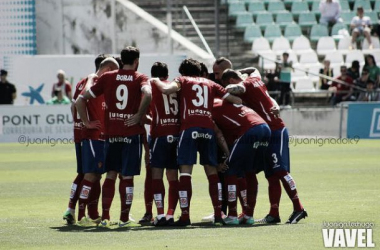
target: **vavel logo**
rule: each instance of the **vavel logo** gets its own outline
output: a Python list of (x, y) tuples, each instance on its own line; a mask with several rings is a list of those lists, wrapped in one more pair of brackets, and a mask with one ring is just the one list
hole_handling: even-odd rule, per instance
[(344, 248), (348, 247), (351, 248), (355, 247), (364, 248), (374, 248), (375, 244), (373, 241), (373, 229), (368, 227), (363, 228), (326, 228), (322, 229), (323, 240), (324, 242), (324, 247), (329, 248)]

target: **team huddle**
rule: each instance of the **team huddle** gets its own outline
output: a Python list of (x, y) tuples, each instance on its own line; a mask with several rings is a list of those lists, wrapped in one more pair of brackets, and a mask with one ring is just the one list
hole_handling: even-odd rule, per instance
[[(231, 62), (225, 58), (216, 59), (213, 68), (213, 74), (209, 75), (205, 65), (193, 59), (185, 59), (179, 67), (180, 77), (168, 82), (169, 72), (165, 62), (155, 62), (151, 68), (151, 78), (138, 72), (140, 52), (137, 48), (129, 46), (122, 50), (119, 60), (108, 56), (98, 56), (95, 61), (96, 72), (78, 82), (73, 98), (72, 111), (74, 122), (74, 135), (77, 163), (77, 175), (72, 185), (68, 208), (63, 217), (68, 223), (86, 227), (90, 226), (111, 227), (110, 208), (114, 197), (116, 180), (119, 179), (120, 210), (119, 227), (130, 227), (148, 224), (156, 226), (191, 226), (190, 209), (192, 194), (192, 170), (198, 154), (209, 183), (209, 192), (214, 212), (210, 219), (215, 225), (262, 224), (280, 223), (279, 206), (281, 194), (281, 182), (293, 205), (293, 211), (286, 223), (293, 224), (306, 217), (307, 213), (300, 202), (294, 180), (290, 174), (289, 143), (288, 131), (279, 115), (279, 108), (276, 102), (270, 97), (258, 71), (254, 68), (233, 71)], [(146, 212), (138, 225), (130, 216), (134, 190), (134, 176), (140, 175), (143, 147), (145, 151), (146, 175), (144, 193)], [(254, 216), (258, 187), (257, 175), (263, 170), (268, 181), (270, 210), (267, 216), (255, 221)], [(165, 189), (163, 178), (165, 168), (169, 185), (168, 192), (168, 208), (165, 214)], [(178, 202), (182, 214), (176, 222), (173, 218)], [(152, 206), (153, 200), (157, 209), (157, 216), (153, 219)], [(102, 215), (97, 211), (101, 193)], [(104, 182), (100, 184), (102, 174), (106, 174)], [(75, 211), (78, 203), (78, 216), (76, 220)], [(238, 199), (242, 212), (238, 214)], [(144, 130), (146, 125), (150, 127), (149, 131)]]

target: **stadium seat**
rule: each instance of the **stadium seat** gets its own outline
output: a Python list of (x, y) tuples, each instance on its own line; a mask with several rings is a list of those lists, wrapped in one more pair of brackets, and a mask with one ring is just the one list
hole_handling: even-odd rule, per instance
[(309, 78), (313, 83), (318, 82), (319, 82), (319, 72), (321, 68), (321, 66), (317, 65), (313, 65), (315, 66), (311, 66), (308, 71), (308, 76)]
[(377, 10), (377, 11), (369, 12), (365, 12), (365, 14), (364, 15), (369, 17), (371, 20), (372, 24), (377, 24), (379, 19), (378, 17), (378, 10), (380, 13), (380, 9)]
[(291, 71), (291, 81), (294, 82), (298, 81), (299, 79), (303, 79), (308, 78), (306, 73), (306, 69), (303, 65), (299, 64), (295, 64), (297, 65), (293, 65), (294, 69), (295, 70)]
[(283, 28), (290, 24), (293, 24), (294, 22), (292, 14), (288, 12), (283, 12), (285, 13), (278, 13), (276, 16), (276, 23), (282, 28)]
[(262, 37), (261, 29), (256, 25), (252, 24), (251, 25), (246, 27), (244, 34), (244, 41), (250, 43), (251, 43), (257, 38)]
[(347, 25), (346, 25), (342, 23), (337, 23), (335, 24), (334, 24), (332, 28), (331, 35), (336, 41), (340, 41), (338, 40), (343, 37), (343, 36), (339, 34), (339, 31), (342, 30), (346, 30), (349, 35), (349, 29), (348, 31)]
[(255, 17), (259, 14), (267, 13), (266, 8), (265, 10), (265, 6), (263, 2), (252, 2), (248, 4), (248, 11), (250, 14), (251, 12), (254, 17)]
[(285, 27), (284, 36), (289, 39), (288, 40), (292, 42), (298, 37), (302, 36), (302, 31), (299, 25), (297, 24), (290, 24)]
[(240, 13), (237, 15), (236, 24), (236, 28), (240, 30), (245, 30), (246, 27), (252, 25), (253, 23), (253, 21), (252, 14), (247, 12), (245, 13)]
[(339, 66), (344, 64), (344, 60), (343, 55), (341, 51), (335, 51), (328, 54), (326, 54), (325, 59), (330, 61), (330, 65), (332, 66), (339, 65)]
[(346, 0), (340, 0), (341, 10), (343, 12), (348, 12), (352, 11), (350, 9), (349, 2)]
[(262, 37), (259, 37), (253, 41), (252, 47), (252, 51), (257, 54), (262, 54), (275, 53), (271, 50), (269, 42), (266, 38)]
[(380, 1), (378, 0), (376, 0), (374, 6), (373, 12), (379, 12), (380, 10)]
[(318, 1), (313, 1), (312, 3), (311, 14), (312, 12), (315, 16), (316, 15), (317, 18), (319, 18), (321, 14), (320, 13), (319, 7), (320, 3), (319, 1), (317, 2)]
[(256, 25), (259, 25), (261, 29), (265, 29), (265, 27), (269, 25), (274, 23), (272, 14), (270, 13), (265, 13), (258, 15), (256, 19)]
[(315, 51), (309, 51), (311, 52), (304, 53), (300, 55), (300, 58), (299, 63), (306, 67), (307, 68), (312, 67), (310, 66), (320, 65), (318, 58), (318, 57)]
[(236, 17), (238, 14), (242, 13), (246, 13), (245, 4), (246, 3), (240, 2), (233, 2), (229, 4), (229, 6), (228, 15), (232, 17)]
[(292, 12), (293, 16), (297, 16), (302, 13), (308, 13), (309, 11), (308, 3), (306, 2), (293, 2), (292, 5), (291, 10), (291, 14)]
[(310, 78), (300, 78), (302, 79), (297, 79), (297, 81), (295, 83), (295, 90), (298, 91), (311, 91), (315, 90), (313, 82)]
[(322, 37), (329, 36), (328, 33), (328, 28), (326, 26), (319, 24), (317, 24), (312, 26), (310, 34), (310, 40), (313, 42), (317, 42), (321, 36)]
[(268, 39), (269, 42), (273, 42), (275, 38), (281, 37), (282, 35), (281, 30), (279, 26), (280, 25), (274, 24), (270, 24), (266, 26), (264, 34), (264, 37)]
[(372, 50), (369, 54), (373, 55), (375, 59), (377, 65), (380, 65), (380, 50)]
[(358, 6), (362, 6), (364, 10), (365, 14), (367, 12), (371, 12), (372, 10), (372, 8), (369, 0), (356, 0), (354, 4), (353, 12), (354, 11), (356, 12)]
[(276, 53), (276, 55), (282, 55), (283, 52), (289, 52), (291, 49), (290, 43), (288, 39), (284, 37), (278, 37), (274, 39), (272, 47), (272, 51)]
[(338, 65), (334, 65), (336, 66), (331, 66), (333, 72), (334, 78), (339, 76), (341, 75), (340, 68), (342, 66)]
[(336, 51), (336, 46), (335, 42), (333, 38), (329, 36), (325, 37), (323, 37), (319, 38), (317, 45), (317, 51), (318, 55), (325, 55)]
[(364, 39), (362, 45), (362, 52), (365, 54), (370, 54), (372, 50), (379, 50), (380, 48), (379, 38), (377, 37), (373, 37), (372, 35), (371, 39), (373, 47), (374, 48), (370, 50), (369, 48), (369, 44), (367, 40), (368, 39)]
[(275, 62), (276, 58), (276, 54), (274, 52), (270, 52), (268, 53), (262, 53), (261, 55), (265, 57), (266, 58), (264, 58), (260, 56), (259, 60), (258, 65), (265, 70), (274, 70), (276, 68), (276, 64)]
[(317, 24), (317, 20), (314, 14), (312, 13), (302, 13), (299, 15), (299, 19), (298, 22), (301, 27), (310, 27), (316, 24)]
[(351, 44), (351, 37), (344, 37), (340, 39), (338, 43), (338, 51), (342, 52), (342, 54), (347, 54), (350, 50), (349, 51), (349, 47)]
[(290, 53), (289, 54), (289, 62), (290, 60), (293, 64), (294, 65), (298, 64), (298, 59), (297, 55), (294, 51), (290, 50), (286, 52)]
[(345, 62), (348, 67), (350, 67), (352, 63), (352, 61), (356, 60), (359, 61), (360, 65), (364, 65), (364, 56), (362, 52), (363, 51), (357, 50), (351, 50), (346, 56), (346, 60)]
[(285, 6), (283, 2), (279, 1), (271, 1), (273, 2), (269, 2), (268, 7), (268, 12), (275, 14), (286, 12), (288, 11), (285, 8)]
[(298, 55), (300, 55), (304, 53), (308, 53), (313, 51), (311, 48), (309, 40), (304, 36), (300, 36), (294, 40), (292, 48), (294, 52)]
[(351, 22), (353, 18), (354, 17), (356, 16), (356, 12), (343, 12), (341, 13), (341, 17), (343, 20), (343, 24), (350, 25)]
[(304, 0), (284, 0), (285, 5), (290, 5), (294, 2), (301, 2)]

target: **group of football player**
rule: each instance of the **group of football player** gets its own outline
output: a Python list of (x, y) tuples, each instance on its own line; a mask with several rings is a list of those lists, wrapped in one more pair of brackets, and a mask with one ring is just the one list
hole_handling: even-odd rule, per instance
[[(72, 185), (68, 208), (63, 217), (68, 223), (86, 227), (90, 226), (111, 227), (110, 209), (115, 193), (115, 181), (119, 178), (120, 210), (119, 227), (131, 227), (148, 224), (156, 226), (190, 226), (190, 207), (192, 195), (192, 172), (198, 154), (209, 183), (209, 192), (214, 211), (210, 219), (215, 225), (262, 224), (280, 223), (279, 208), (282, 185), (293, 204), (293, 211), (286, 223), (293, 224), (306, 217), (306, 212), (300, 202), (294, 180), (290, 174), (289, 145), (288, 131), (279, 115), (279, 108), (276, 102), (270, 97), (257, 69), (232, 70), (232, 62), (222, 57), (215, 61), (212, 74), (208, 73), (207, 66), (194, 59), (184, 59), (178, 68), (181, 76), (169, 82), (168, 66), (163, 62), (155, 62), (151, 68), (151, 78), (138, 72), (140, 52), (136, 47), (128, 46), (122, 50), (119, 59), (100, 54), (95, 60), (96, 72), (87, 76), (77, 84), (71, 109), (74, 121), (74, 135), (77, 163), (77, 175)], [(144, 188), (145, 214), (138, 224), (131, 218), (130, 213), (134, 190), (134, 176), (140, 175), (143, 147), (145, 151), (146, 176)], [(257, 174), (263, 170), (268, 181), (270, 209), (267, 217), (254, 221), (254, 212), (258, 188)], [(168, 208), (165, 214), (165, 188), (163, 178), (165, 168), (168, 182)], [(178, 220), (174, 221), (174, 213), (178, 202), (182, 213)], [(157, 217), (153, 217), (152, 208), (153, 200), (157, 209)], [(101, 193), (102, 213), (100, 217), (98, 208)], [(241, 201), (241, 211), (238, 215), (237, 200)], [(75, 209), (78, 202), (78, 218), (75, 217)], [(106, 174), (104, 182), (100, 183), (102, 174)]]

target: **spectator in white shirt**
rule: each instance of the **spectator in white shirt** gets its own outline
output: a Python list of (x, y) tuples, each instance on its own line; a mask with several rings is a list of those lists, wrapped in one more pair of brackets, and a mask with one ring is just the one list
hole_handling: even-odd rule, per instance
[(364, 35), (367, 40), (369, 45), (369, 49), (372, 49), (373, 47), (371, 39), (371, 21), (370, 17), (366, 16), (364, 16), (364, 10), (360, 5), (357, 9), (357, 16), (354, 17), (351, 22), (352, 34), (352, 39), (350, 49), (351, 49), (355, 46), (357, 37), (360, 35)]
[(342, 22), (342, 19), (340, 18), (341, 6), (338, 0), (322, 0), (319, 5), (319, 9), (321, 13), (320, 24), (328, 25), (329, 24), (334, 24), (338, 22)]

